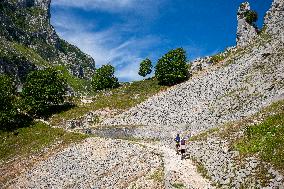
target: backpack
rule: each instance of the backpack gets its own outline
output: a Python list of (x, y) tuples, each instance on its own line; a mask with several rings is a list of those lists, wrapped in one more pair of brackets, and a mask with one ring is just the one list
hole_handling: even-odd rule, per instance
[(180, 141), (180, 137), (176, 137), (175, 140), (178, 144)]

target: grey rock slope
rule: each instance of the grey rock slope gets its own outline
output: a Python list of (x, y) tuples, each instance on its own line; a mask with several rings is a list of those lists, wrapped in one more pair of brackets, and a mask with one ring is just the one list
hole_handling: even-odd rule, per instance
[(162, 161), (160, 155), (153, 150), (146, 149), (144, 146), (137, 144), (131, 144), (127, 142), (118, 140), (113, 140), (93, 138), (90, 138), (82, 143), (73, 145), (65, 149), (59, 153), (38, 164), (33, 168), (10, 183), (5, 187), (13, 189), (16, 188), (72, 188), (76, 189), (81, 188), (92, 188), (96, 189), (103, 188), (128, 188), (128, 186), (135, 185), (137, 181), (142, 182), (138, 185), (141, 188), (163, 188), (163, 183), (155, 181), (151, 176), (156, 171), (160, 168)]
[[(270, 17), (266, 17), (265, 21), (267, 32), (263, 32), (252, 42), (247, 47), (239, 48), (233, 54), (229, 56), (220, 64), (212, 66), (207, 70), (195, 75), (188, 81), (173, 87), (167, 91), (159, 94), (149, 99), (145, 102), (113, 118), (103, 121), (103, 125), (170, 125), (185, 125), (195, 132), (199, 132), (226, 122), (236, 120), (254, 113), (258, 111), (263, 107), (269, 104), (276, 98), (284, 93), (284, 49), (283, 42), (279, 34), (283, 34), (283, 15), (276, 12), (283, 8), (283, 0), (275, 0), (269, 12)], [(278, 33), (278, 35), (273, 34)]]

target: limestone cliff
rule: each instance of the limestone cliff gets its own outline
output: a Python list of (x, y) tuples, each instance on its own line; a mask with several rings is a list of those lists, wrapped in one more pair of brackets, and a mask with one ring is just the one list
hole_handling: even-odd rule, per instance
[(19, 83), (23, 82), (27, 73), (32, 70), (50, 66), (54, 66), (64, 72), (64, 73), (70, 81), (71, 85), (75, 83), (74, 81), (80, 78), (83, 79), (89, 79), (95, 68), (95, 61), (90, 57), (82, 52), (76, 47), (59, 38), (50, 22), (50, 6), (51, 0), (1, 0), (0, 3), (0, 55), (0, 71), (15, 76)]
[(284, 42), (284, 31), (283, 33), (284, 27), (284, 1), (282, 0), (274, 0), (272, 6), (266, 14), (264, 22), (264, 26), (267, 32), (273, 35), (274, 33), (275, 37), (280, 37), (282, 42)]
[(247, 2), (245, 2), (240, 5), (237, 16), (238, 23), (237, 34), (237, 46), (243, 47), (250, 43), (257, 35), (257, 31), (256, 27), (246, 21), (245, 13), (248, 11), (250, 11), (250, 4)]

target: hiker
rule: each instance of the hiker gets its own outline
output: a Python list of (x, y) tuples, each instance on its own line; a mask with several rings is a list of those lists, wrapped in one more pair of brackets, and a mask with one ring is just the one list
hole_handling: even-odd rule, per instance
[(176, 143), (176, 151), (178, 155), (179, 153), (180, 141), (180, 137), (178, 133), (175, 139), (174, 139)]
[(180, 149), (181, 153), (181, 159), (182, 161), (185, 157), (186, 146), (185, 145), (186, 141), (184, 137), (180, 142), (180, 147), (181, 151)]

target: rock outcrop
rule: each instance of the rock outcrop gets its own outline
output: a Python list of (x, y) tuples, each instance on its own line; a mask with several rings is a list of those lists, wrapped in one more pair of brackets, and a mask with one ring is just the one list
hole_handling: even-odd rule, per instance
[(237, 45), (238, 47), (242, 47), (248, 45), (257, 35), (257, 31), (256, 27), (247, 22), (245, 17), (245, 13), (250, 10), (250, 6), (248, 2), (245, 2), (240, 5), (237, 15), (238, 24), (237, 31)]
[(24, 79), (25, 75), (21, 76), (19, 72), (24, 73), (28, 73), (31, 69), (26, 69), (13, 63), (16, 61), (20, 61), (27, 62), (29, 68), (32, 67), (35, 69), (41, 69), (45, 67), (54, 66), (58, 68), (66, 74), (70, 74), (69, 79), (70, 77), (89, 79), (94, 72), (95, 68), (95, 61), (90, 57), (82, 52), (76, 47), (59, 38), (50, 22), (50, 6), (51, 0), (16, 0), (12, 1), (8, 0), (2, 0), (0, 3), (0, 48), (0, 72), (8, 73), (8, 74), (16, 76), (17, 81), (21, 83)]
[(267, 33), (277, 36), (275, 37), (280, 37), (283, 43), (284, 43), (284, 31), (283, 33), (284, 27), (284, 0), (274, 0), (274, 1), (271, 8), (270, 9), (266, 14), (264, 22), (264, 26), (267, 32)]

